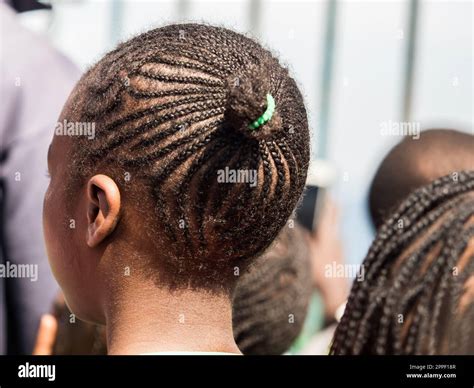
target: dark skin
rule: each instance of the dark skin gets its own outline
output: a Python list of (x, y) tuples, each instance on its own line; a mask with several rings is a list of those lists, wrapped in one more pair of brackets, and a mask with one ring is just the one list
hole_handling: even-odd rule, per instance
[[(114, 180), (105, 173), (93, 175), (73, 194), (68, 193), (65, 187), (69, 174), (67, 162), (73, 140), (66, 136), (54, 136), (48, 155), (48, 166), (51, 179), (44, 201), (43, 220), (47, 251), (52, 271), (63, 291), (69, 308), (81, 319), (94, 323), (105, 324), (107, 328), (107, 343), (109, 354), (138, 354), (150, 352), (183, 351), (224, 352), (240, 354), (232, 334), (231, 299), (229, 294), (183, 289), (170, 291), (167, 287), (158, 285), (146, 274), (153, 270), (143, 265), (148, 262), (166, 260), (166, 247), (152, 249), (151, 244), (145, 240), (145, 223), (140, 216), (143, 212), (142, 204), (125, 197)], [(71, 228), (71, 219), (75, 225)]]

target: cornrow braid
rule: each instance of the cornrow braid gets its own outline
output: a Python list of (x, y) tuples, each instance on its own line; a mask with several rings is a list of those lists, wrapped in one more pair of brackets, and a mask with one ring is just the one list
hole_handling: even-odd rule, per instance
[[(71, 95), (60, 119), (75, 122), (95, 122), (96, 132), (93, 140), (75, 136), (70, 157), (71, 190), (79, 188), (95, 173), (106, 173), (115, 180), (125, 198), (141, 198), (139, 211), (143, 211), (147, 225), (146, 236), (166, 253), (166, 259), (160, 262), (160, 282), (169, 286), (227, 290), (235, 283), (234, 267), (242, 270), (266, 249), (287, 221), (298, 201), (304, 186), (309, 159), (309, 137), (306, 113), (302, 97), (294, 81), (271, 53), (249, 38), (223, 28), (194, 24), (179, 24), (152, 30), (121, 44), (85, 73)], [(248, 127), (265, 112), (268, 94), (272, 96), (276, 106), (269, 121), (254, 130)], [(252, 174), (254, 181), (219, 181), (220, 172), (227, 170)], [(124, 174), (132, 178), (124, 183)]]
[[(447, 340), (453, 333), (454, 328), (464, 328), (461, 334), (473, 344), (472, 329), (467, 330), (462, 320), (474, 318), (471, 300), (463, 317), (457, 311), (468, 279), (474, 276), (474, 253), (471, 248), (474, 241), (474, 171), (462, 171), (453, 173), (416, 190), (407, 197), (381, 227), (364, 261), (365, 277), (362, 282), (354, 282), (342, 319), (336, 330), (331, 349), (331, 354), (449, 354), (467, 352), (468, 346), (455, 347)], [(461, 265), (462, 257), (467, 255), (465, 264)]]

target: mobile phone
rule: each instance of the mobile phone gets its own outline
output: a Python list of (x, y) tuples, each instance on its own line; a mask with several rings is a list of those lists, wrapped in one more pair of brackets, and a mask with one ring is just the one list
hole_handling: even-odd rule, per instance
[(300, 225), (313, 232), (316, 228), (316, 210), (319, 188), (318, 186), (312, 186), (306, 185), (301, 202), (297, 209), (297, 219)]
[(336, 174), (335, 169), (331, 163), (327, 161), (318, 159), (311, 162), (308, 170), (308, 174), (305, 189), (301, 200), (296, 210), (296, 219), (302, 226), (312, 232), (316, 231), (320, 211), (323, 205), (325, 196), (328, 188), (334, 183)]

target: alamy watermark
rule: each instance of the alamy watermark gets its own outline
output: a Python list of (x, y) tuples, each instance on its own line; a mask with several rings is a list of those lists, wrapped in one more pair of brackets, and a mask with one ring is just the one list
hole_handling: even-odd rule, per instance
[(36, 282), (38, 279), (38, 264), (19, 264), (11, 263), (9, 260), (4, 263), (0, 264), (0, 278), (29, 278), (31, 282)]
[(380, 123), (380, 134), (383, 136), (409, 136), (416, 140), (418, 140), (420, 137), (421, 126), (419, 122), (414, 122), (394, 121), (388, 120), (390, 121), (384, 121)]
[(364, 266), (359, 264), (342, 264), (334, 261), (330, 264), (325, 264), (325, 278), (338, 278), (355, 279), (360, 282), (364, 280), (365, 273)]
[(76, 122), (64, 120), (56, 123), (55, 130), (55, 135), (60, 136), (84, 136), (91, 140), (95, 138), (95, 122)]
[(223, 169), (219, 169), (217, 172), (217, 179), (218, 183), (248, 183), (250, 187), (255, 187), (257, 184), (257, 170), (251, 169), (230, 169), (228, 166)]
[(18, 378), (41, 378), (46, 379), (49, 381), (55, 381), (55, 365), (43, 365), (31, 364), (27, 362), (18, 366)]

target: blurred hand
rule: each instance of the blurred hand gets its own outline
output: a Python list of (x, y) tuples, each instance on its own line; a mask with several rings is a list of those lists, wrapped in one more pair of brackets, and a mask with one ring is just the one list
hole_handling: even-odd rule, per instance
[(314, 285), (321, 293), (325, 304), (325, 313), (328, 318), (333, 318), (337, 309), (346, 299), (348, 295), (348, 282), (346, 278), (330, 277), (326, 276), (326, 270), (327, 266), (333, 267), (333, 263), (339, 264), (343, 264), (343, 253), (339, 229), (339, 211), (334, 201), (327, 195), (324, 199), (324, 204), (322, 208), (315, 232), (307, 234), (311, 251), (312, 263), (312, 273)]
[(44, 314), (41, 318), (36, 341), (35, 346), (33, 350), (33, 355), (52, 355), (58, 329), (58, 323), (56, 319), (53, 315), (49, 314)]

